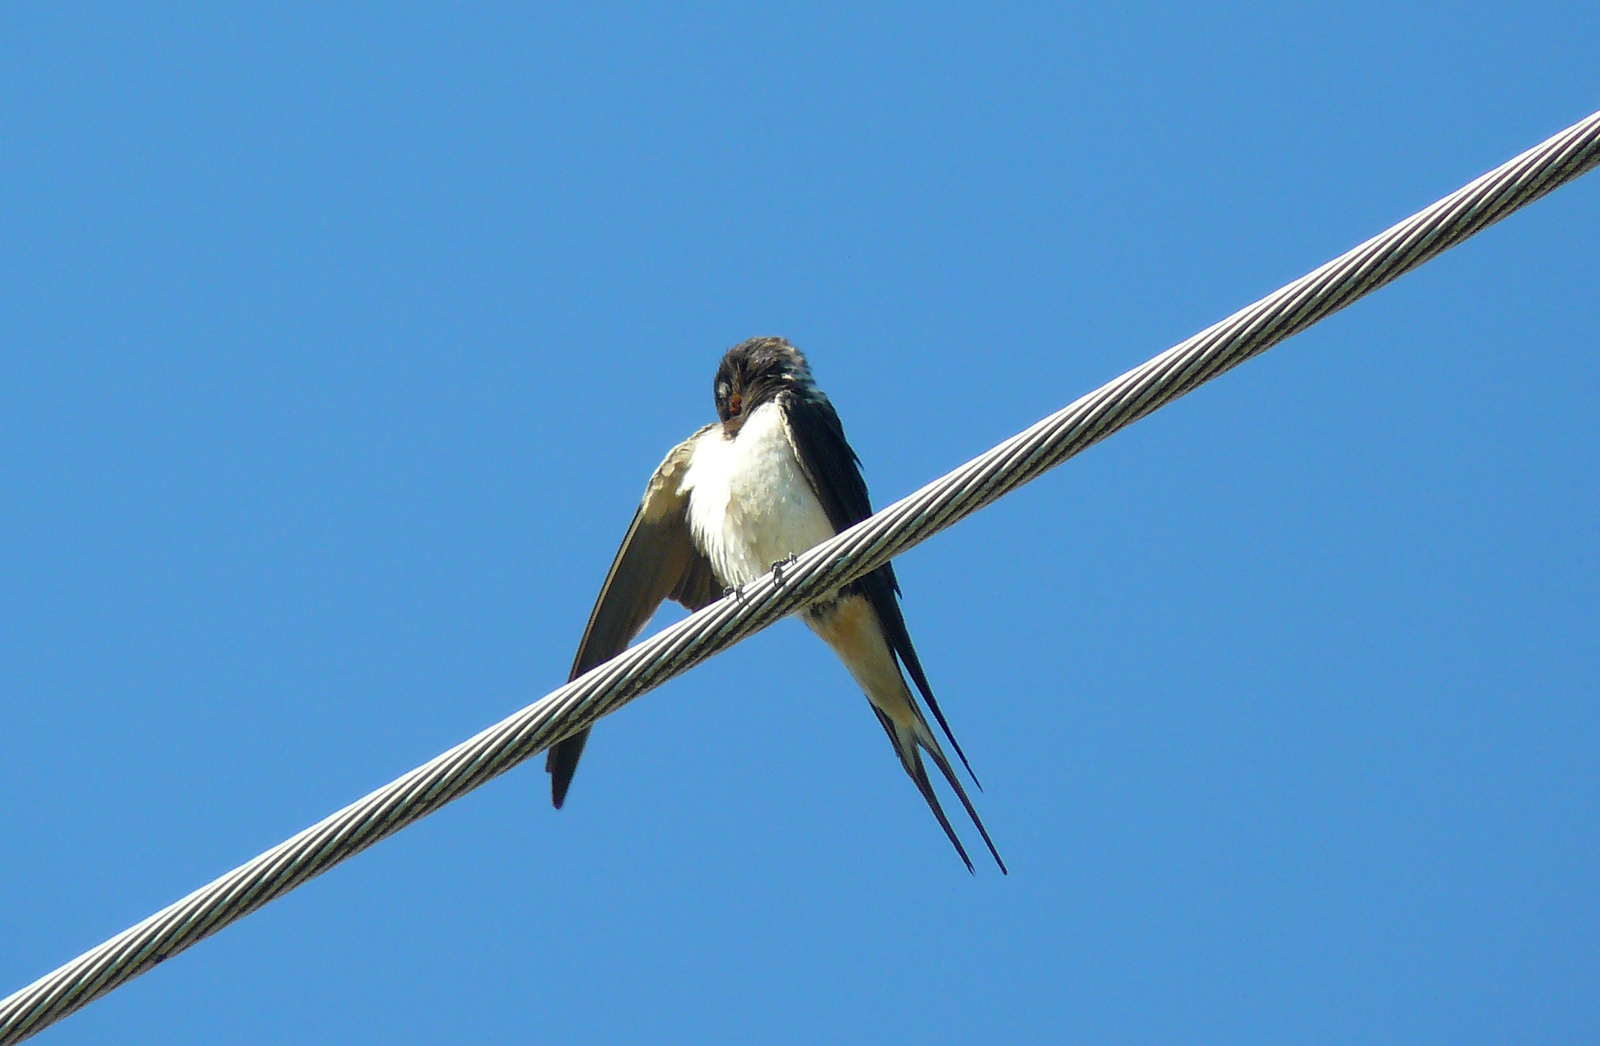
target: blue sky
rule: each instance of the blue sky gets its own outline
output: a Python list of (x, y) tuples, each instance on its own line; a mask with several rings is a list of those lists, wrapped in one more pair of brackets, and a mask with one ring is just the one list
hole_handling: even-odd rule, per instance
[[(785, 334), (808, 352), (884, 504), (1600, 107), (1595, 5), (1152, 5), (878, 8), (530, 5), (8, 5), (0, 9), (0, 986), (4, 994), (558, 685), (645, 479), (666, 449), (712, 416), (710, 378), (723, 349), (752, 334)], [(524, 766), (52, 1028), (38, 1042), (1088, 1043), (1592, 1042), (1600, 1031), (1600, 750), (1596, 338), (1600, 325), (1600, 180), (1590, 175), (1320, 326), (1151, 417), (899, 560), (908, 623), (952, 724), (988, 789), (977, 802), (1013, 873), (967, 875), (905, 778), (849, 676), (797, 622), (782, 623), (604, 721), (559, 815), (538, 765)]]

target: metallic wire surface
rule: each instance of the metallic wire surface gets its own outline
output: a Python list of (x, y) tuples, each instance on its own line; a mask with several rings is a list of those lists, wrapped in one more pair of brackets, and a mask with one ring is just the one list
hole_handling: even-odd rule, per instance
[(1186, 392), (1286, 339), (1600, 164), (1600, 113), (1596, 113), (1341, 256), (1110, 382), (985, 453), (799, 557), (778, 587), (770, 574), (654, 636), (101, 944), (0, 1002), (0, 1046), (21, 1041), (303, 883), (531, 757), (555, 742), (795, 610), (816, 596), (860, 576)]

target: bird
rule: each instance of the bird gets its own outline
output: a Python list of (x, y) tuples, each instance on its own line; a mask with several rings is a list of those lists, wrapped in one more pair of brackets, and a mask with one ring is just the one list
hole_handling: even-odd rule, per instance
[[(654, 472), (602, 586), (576, 653), (568, 681), (624, 651), (668, 597), (694, 612), (873, 514), (858, 456), (848, 442), (836, 409), (816, 384), (803, 352), (781, 337), (757, 337), (728, 349), (714, 375), (713, 396), (718, 419), (673, 448)], [(936, 700), (912, 641), (899, 602), (900, 588), (891, 564), (887, 564), (817, 599), (799, 612), (805, 624), (835, 652), (866, 696), (899, 759), (970, 873), (975, 866), (940, 804), (922, 757), (926, 753), (955, 792), (1003, 874), (1007, 867), (904, 678), (907, 672), (975, 785), (982, 789)], [(554, 808), (561, 809), (590, 732), (587, 728), (555, 743), (546, 754)]]

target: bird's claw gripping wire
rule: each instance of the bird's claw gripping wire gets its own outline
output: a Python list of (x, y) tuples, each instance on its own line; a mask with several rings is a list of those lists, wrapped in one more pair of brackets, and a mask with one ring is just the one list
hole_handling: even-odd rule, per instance
[(792, 553), (772, 565), (771, 571), (773, 575), (775, 586), (781, 588), (785, 584), (784, 577), (784, 570), (795, 563), (798, 557), (796, 553)]

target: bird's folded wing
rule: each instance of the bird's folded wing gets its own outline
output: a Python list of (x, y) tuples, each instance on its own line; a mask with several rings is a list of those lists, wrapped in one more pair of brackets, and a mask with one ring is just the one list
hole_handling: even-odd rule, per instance
[(705, 429), (672, 449), (653, 475), (598, 596), (573, 664), (569, 680), (623, 651), (648, 622), (663, 601), (669, 597), (694, 611), (714, 601), (722, 592), (709, 561), (695, 546), (686, 513), (688, 497), (680, 488), (695, 442)]
[[(793, 396), (783, 404), (788, 434), (804, 472), (836, 531), (842, 531), (873, 514), (870, 499), (857, 456), (847, 440), (837, 413), (826, 399)], [(970, 774), (971, 766), (952, 732), (932, 690), (911, 639), (897, 597), (900, 590), (892, 565), (887, 563), (860, 579), (858, 585), (877, 613), (890, 646), (909, 673), (945, 735)]]
[[(688, 498), (680, 489), (695, 441), (707, 430), (703, 429), (671, 451), (654, 474), (597, 598), (569, 675), (569, 681), (622, 652), (641, 631), (665, 599), (671, 598), (694, 611), (714, 601), (723, 592), (708, 559), (695, 547), (686, 512)], [(555, 744), (547, 757), (555, 806), (561, 806), (587, 739), (587, 728)]]

